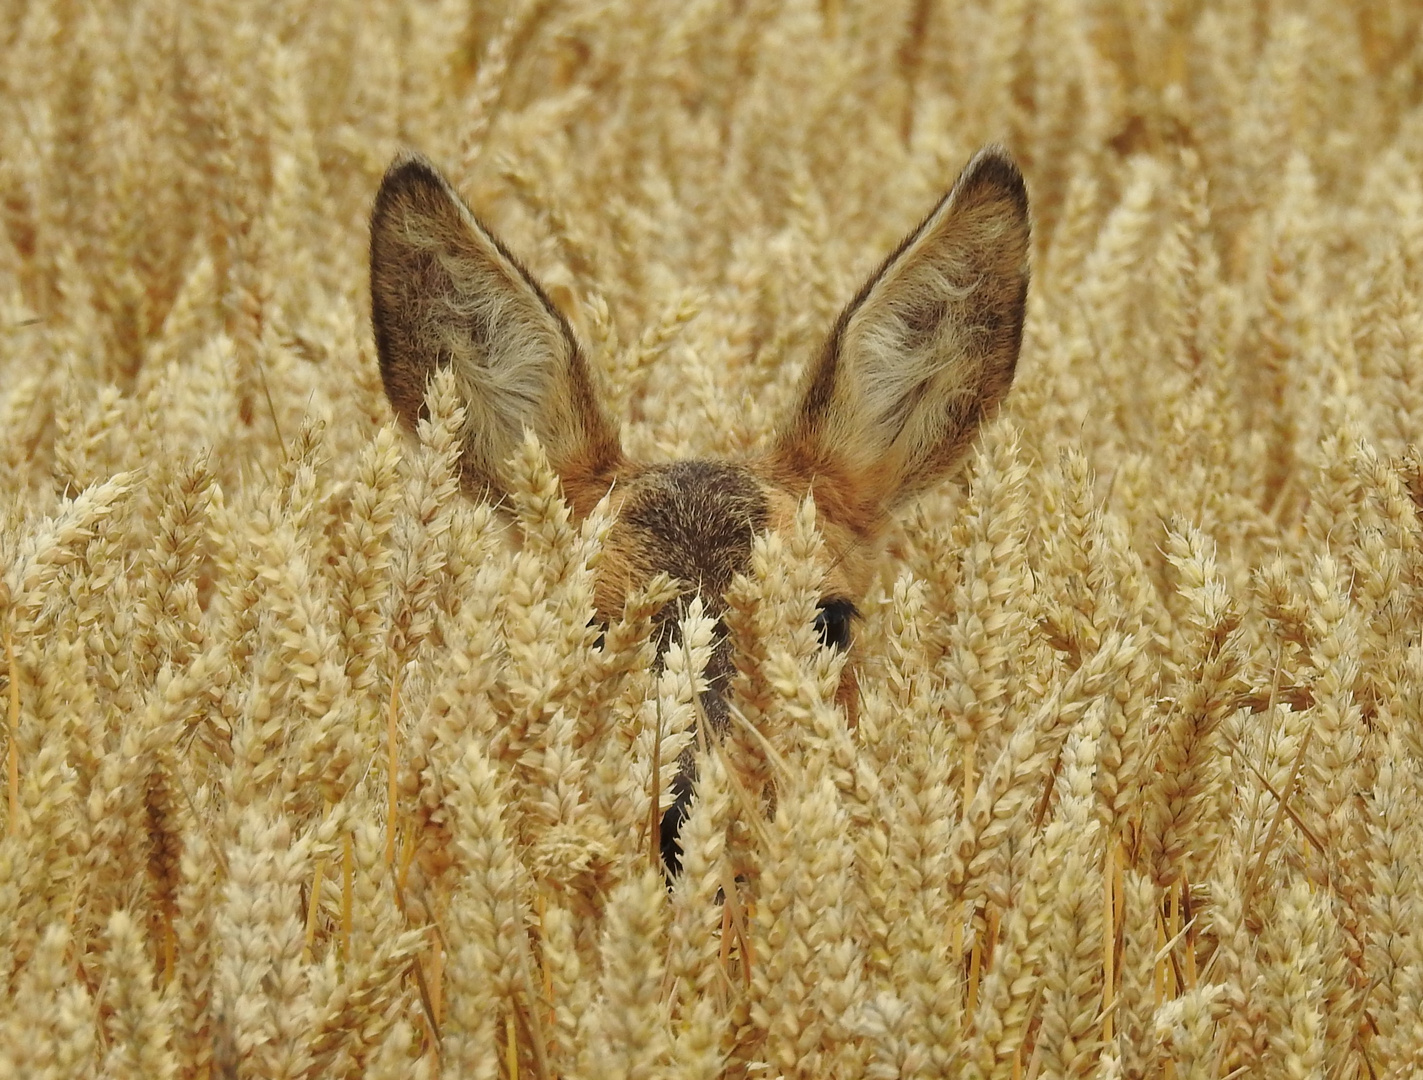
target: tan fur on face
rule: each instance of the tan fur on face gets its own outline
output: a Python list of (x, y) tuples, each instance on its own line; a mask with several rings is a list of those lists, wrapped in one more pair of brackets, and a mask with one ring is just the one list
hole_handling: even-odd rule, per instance
[[(868, 592), (878, 560), (880, 546), (873, 540), (867, 540), (835, 519), (822, 514), (817, 523), (824, 544), (828, 567), (822, 591), (825, 597), (842, 598), (858, 603)], [(762, 482), (768, 506), (768, 530), (774, 532), (789, 532), (805, 493), (779, 485), (767, 462), (763, 461), (752, 466), (752, 470)]]
[(386, 390), (397, 412), (412, 426), (423, 407), (424, 388), (436, 364), (452, 365), (468, 411), (463, 467), (472, 486), (501, 491), (499, 471), (526, 426), (539, 436), (577, 514), (583, 515), (612, 487), (617, 520), (607, 538), (595, 593), (600, 616), (615, 618), (629, 594), (658, 573), (669, 573), (717, 613), (731, 578), (747, 568), (754, 534), (788, 527), (802, 498), (813, 495), (831, 562), (825, 597), (861, 601), (873, 576), (879, 532), (892, 508), (926, 488), (952, 468), (1011, 383), (1020, 344), (1028, 273), (1029, 218), (1022, 178), (1005, 152), (991, 147), (974, 157), (950, 192), (845, 308), (820, 355), (805, 371), (801, 400), (766, 457), (743, 463), (705, 461), (642, 466), (625, 460), (571, 330), (529, 275), (475, 218), (431, 165), (412, 155), (395, 162), (381, 187), (372, 221), (372, 300), (377, 341)]
[(620, 611), (627, 594), (661, 572), (683, 583), (688, 595), (701, 594), (714, 615), (721, 610), (720, 598), (734, 576), (747, 570), (753, 538), (769, 526), (767, 497), (761, 482), (743, 465), (718, 461), (684, 461), (629, 470), (620, 477), (616, 495), (616, 520), (605, 541), (596, 598), (600, 614), (610, 619)]
[[(748, 569), (752, 539), (762, 531), (788, 532), (805, 493), (780, 485), (766, 460), (745, 463), (692, 461), (629, 470), (619, 480), (613, 503), (616, 521), (604, 543), (595, 598), (599, 615), (611, 619), (620, 612), (627, 595), (661, 572), (685, 583), (687, 595), (701, 594), (714, 614), (722, 609), (720, 597), (734, 575)], [(823, 596), (857, 601), (869, 590), (879, 547), (831, 518), (822, 518), (819, 523), (828, 563)]]

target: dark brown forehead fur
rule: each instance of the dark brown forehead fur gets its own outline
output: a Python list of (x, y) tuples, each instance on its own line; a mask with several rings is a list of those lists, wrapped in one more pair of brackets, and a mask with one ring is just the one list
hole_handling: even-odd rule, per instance
[(697, 460), (648, 467), (630, 478), (615, 530), (624, 534), (611, 545), (628, 564), (625, 569), (630, 580), (644, 579), (662, 571), (683, 582), (688, 589), (700, 593), (711, 609), (719, 609), (721, 596), (735, 575), (748, 569), (754, 536), (768, 527), (768, 508), (762, 485), (747, 468), (730, 462)]

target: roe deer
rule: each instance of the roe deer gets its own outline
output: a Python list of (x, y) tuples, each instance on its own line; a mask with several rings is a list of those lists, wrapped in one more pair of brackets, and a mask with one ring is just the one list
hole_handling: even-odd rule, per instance
[[(696, 460), (651, 464), (627, 460), (572, 329), (536, 281), (469, 209), (432, 164), (415, 154), (398, 157), (384, 178), (371, 218), (372, 321), (388, 400), (405, 425), (414, 426), (422, 412), (428, 380), (438, 363), (452, 366), (467, 414), (461, 465), (466, 490), (500, 496), (501, 472), (529, 428), (541, 442), (576, 516), (586, 515), (611, 488), (616, 520), (607, 536), (596, 578), (596, 609), (604, 621), (621, 613), (626, 594), (661, 571), (680, 581), (686, 597), (699, 594), (712, 618), (724, 610), (723, 591), (748, 566), (755, 533), (788, 526), (800, 501), (810, 492), (832, 565), (816, 625), (825, 646), (849, 650), (855, 601), (868, 589), (880, 535), (891, 511), (948, 474), (1010, 386), (1019, 354), (1028, 281), (1029, 211), (1023, 179), (1007, 152), (992, 146), (975, 155), (951, 189), (850, 300), (805, 371), (796, 405), (777, 430), (769, 453), (747, 460)], [(733, 651), (724, 639), (712, 652), (702, 704), (714, 729), (725, 730)], [(670, 874), (680, 870), (676, 834), (690, 803), (692, 778), (689, 753), (662, 824), (661, 847)], [(841, 701), (851, 709), (856, 692), (853, 657), (840, 688)]]

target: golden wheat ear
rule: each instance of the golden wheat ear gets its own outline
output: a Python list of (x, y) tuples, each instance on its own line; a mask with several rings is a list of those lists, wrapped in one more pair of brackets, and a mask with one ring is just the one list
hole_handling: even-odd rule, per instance
[(839, 317), (821, 354), (806, 370), (798, 407), (778, 433), (772, 456), (776, 469), (811, 484), (821, 509), (857, 531), (873, 532), (892, 508), (940, 479), (959, 461), (985, 416), (991, 413), (1011, 385), (1020, 348), (1029, 275), (1030, 222), (1026, 189), (1018, 168), (1003, 148), (988, 147), (973, 157), (951, 190), (868, 281)]
[(437, 365), (451, 366), (467, 412), (462, 463), (465, 482), (471, 489), (504, 493), (501, 471), (529, 428), (537, 435), (568, 491), (610, 476), (622, 458), (616, 431), (605, 415), (572, 330), (533, 278), (471, 212), (435, 167), (417, 154), (399, 156), (385, 176), (376, 199), (371, 221), (371, 287), (373, 323), (384, 387), (395, 412), (413, 428), (424, 410), (427, 384)]

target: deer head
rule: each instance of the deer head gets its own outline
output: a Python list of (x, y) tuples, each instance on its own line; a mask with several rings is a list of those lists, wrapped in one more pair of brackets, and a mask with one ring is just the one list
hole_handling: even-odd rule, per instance
[[(989, 147), (975, 155), (950, 190), (849, 301), (804, 373), (797, 401), (774, 434), (769, 453), (743, 460), (631, 461), (624, 453), (573, 331), (532, 276), (470, 210), (430, 162), (412, 154), (397, 158), (382, 182), (372, 217), (371, 276), (373, 321), (383, 383), (396, 414), (412, 428), (422, 412), (428, 380), (439, 364), (452, 368), (466, 411), (461, 468), (467, 491), (497, 498), (504, 492), (503, 469), (529, 428), (542, 444), (576, 515), (585, 515), (611, 490), (616, 520), (605, 541), (594, 594), (599, 617), (615, 618), (629, 593), (658, 573), (669, 573), (715, 617), (733, 577), (748, 567), (755, 534), (787, 527), (802, 499), (811, 494), (831, 561), (816, 627), (825, 646), (852, 651), (852, 619), (874, 571), (881, 534), (892, 512), (951, 472), (1011, 384), (1020, 348), (1027, 288), (1030, 221), (1023, 177), (1004, 150)], [(714, 729), (725, 728), (732, 663), (731, 643), (722, 641), (713, 652), (702, 703)], [(680, 859), (674, 838), (691, 796), (690, 759), (673, 787), (677, 799), (663, 820), (663, 854), (673, 873)], [(853, 654), (840, 696), (852, 710), (855, 688)], [(665, 616), (672, 623), (679, 603), (671, 602)]]

